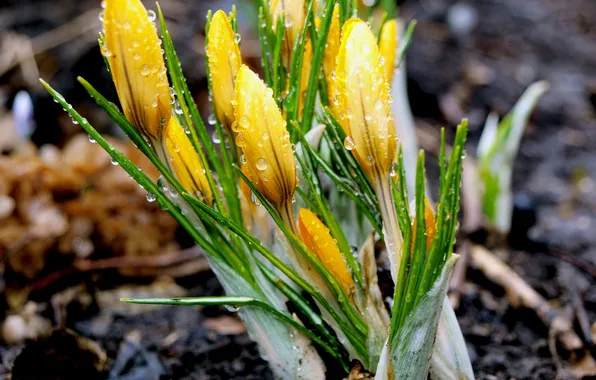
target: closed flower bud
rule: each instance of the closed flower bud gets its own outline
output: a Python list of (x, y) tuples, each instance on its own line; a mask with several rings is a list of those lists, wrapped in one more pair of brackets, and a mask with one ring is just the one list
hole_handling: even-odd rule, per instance
[(102, 47), (102, 54), (107, 58), (120, 102), (126, 118), (147, 137), (158, 138), (169, 121), (172, 109), (168, 83), (161, 46), (153, 20), (155, 14), (149, 15), (140, 0), (107, 0), (104, 12), (105, 43)]
[(274, 30), (277, 26), (278, 21), (283, 15), (284, 19), (284, 39), (282, 47), (282, 56), (285, 68), (289, 70), (294, 45), (304, 25), (306, 16), (305, 7), (305, 0), (272, 0), (270, 8), (272, 23)]
[(391, 19), (384, 24), (381, 31), (379, 46), (380, 53), (383, 59), (383, 64), (388, 83), (392, 83), (393, 75), (395, 68), (395, 63), (397, 55), (398, 39), (397, 19)]
[(288, 132), (280, 111), (273, 97), (273, 92), (246, 66), (242, 64), (236, 79), (235, 98), (234, 107), (236, 123), (233, 129), (236, 133), (236, 145), (241, 148), (249, 177), (260, 193), (276, 205), (282, 205), (291, 199), (297, 185), (296, 173), (296, 163)]
[(365, 172), (372, 178), (387, 177), (396, 156), (396, 134), (390, 107), (389, 87), (375, 37), (365, 22), (357, 19), (351, 19), (343, 26), (340, 49), (338, 55), (336, 71), (337, 83), (337, 93), (341, 111), (341, 123), (347, 136), (344, 143), (347, 149), (351, 150)]
[(298, 221), (298, 228), (299, 236), (304, 243), (321, 261), (324, 265), (337, 279), (342, 285), (347, 292), (350, 287), (354, 283), (345, 261), (335, 241), (331, 235), (329, 230), (319, 219), (314, 213), (307, 209), (302, 208), (299, 212)]
[(213, 195), (206, 176), (205, 170), (209, 170), (202, 166), (199, 157), (185, 132), (178, 122), (175, 117), (172, 117), (165, 133), (165, 146), (174, 172), (178, 180), (184, 189), (208, 205), (212, 205)]
[(214, 109), (218, 119), (222, 124), (230, 128), (234, 120), (234, 114), (231, 102), (234, 92), (234, 83), (239, 69), (242, 63), (241, 53), (228, 17), (223, 11), (219, 10), (214, 15), (211, 21), (207, 37), (208, 41), (206, 51), (211, 79)]

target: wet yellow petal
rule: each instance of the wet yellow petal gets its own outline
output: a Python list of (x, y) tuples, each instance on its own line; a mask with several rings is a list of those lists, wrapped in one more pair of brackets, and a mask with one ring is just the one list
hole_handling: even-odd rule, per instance
[(206, 177), (205, 171), (195, 150), (183, 129), (178, 122), (175, 117), (172, 117), (165, 133), (165, 143), (167, 152), (170, 158), (171, 165), (177, 178), (184, 189), (196, 196), (207, 204), (211, 206), (213, 198), (212, 192)]
[(214, 15), (211, 21), (208, 33), (208, 43), (206, 50), (212, 85), (213, 99), (215, 111), (219, 121), (223, 124), (230, 128), (234, 120), (234, 114), (231, 102), (234, 92), (234, 82), (238, 71), (242, 63), (241, 53), (228, 17), (223, 11), (219, 10)]
[[(107, 0), (104, 12), (105, 44), (102, 48), (102, 54), (107, 57), (114, 82), (123, 111), (128, 120), (148, 137), (158, 137), (169, 120), (171, 115), (171, 101), (165, 65), (161, 51), (161, 42), (158, 37), (155, 26), (147, 11), (139, 0)], [(151, 18), (155, 18), (156, 14), (152, 13)]]
[(372, 178), (379, 178), (387, 176), (395, 159), (396, 153), (396, 135), (390, 108), (389, 86), (387, 82), (381, 58), (375, 37), (365, 22), (357, 19), (351, 19), (345, 24), (342, 33), (340, 49), (338, 55), (336, 71), (337, 85), (337, 92), (341, 109), (340, 120), (347, 136), (345, 143), (346, 149), (351, 150), (365, 172)]
[(341, 34), (339, 11), (339, 5), (336, 5), (333, 12), (332, 19), (327, 39), (327, 43), (324, 52), (323, 65), (328, 88), (329, 106), (334, 115), (339, 119), (339, 101), (337, 97), (337, 90), (335, 70), (336, 62), (340, 44), (340, 32)]
[(234, 107), (236, 123), (233, 129), (237, 134), (236, 139), (237, 146), (241, 148), (249, 177), (262, 195), (277, 205), (281, 205), (291, 199), (297, 185), (296, 172), (296, 164), (288, 132), (280, 111), (273, 98), (272, 90), (266, 87), (259, 77), (246, 66), (242, 65), (238, 73), (236, 80)]
[(304, 49), (303, 61), (301, 75), (300, 83), (299, 106), (299, 112), (300, 118), (303, 111), (305, 98), (308, 87), (308, 82), (312, 67), (312, 61), (313, 57), (312, 44), (309, 38), (306, 42)]
[(285, 68), (289, 70), (293, 48), (295, 43), (304, 24), (306, 16), (305, 7), (306, 0), (272, 0), (270, 7), (272, 25), (275, 31), (278, 21), (283, 15), (284, 19), (284, 39), (282, 47), (282, 56)]
[(395, 63), (397, 54), (398, 40), (397, 19), (391, 19), (384, 24), (382, 29), (379, 44), (379, 48), (383, 61), (384, 71), (386, 75), (388, 83), (392, 83), (393, 75), (395, 68)]
[(314, 213), (307, 209), (302, 208), (299, 212), (298, 221), (298, 230), (300, 238), (304, 243), (321, 261), (330, 272), (336, 277), (346, 290), (353, 284), (353, 280), (349, 271), (346, 263), (335, 241), (331, 235), (329, 230), (319, 219)]

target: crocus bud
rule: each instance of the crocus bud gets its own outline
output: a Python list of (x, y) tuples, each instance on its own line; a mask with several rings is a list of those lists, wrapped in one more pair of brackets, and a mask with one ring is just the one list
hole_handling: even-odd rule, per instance
[(372, 178), (387, 177), (396, 156), (396, 134), (390, 109), (390, 100), (389, 89), (383, 65), (375, 37), (365, 22), (357, 19), (351, 19), (343, 26), (340, 48), (338, 55), (336, 71), (337, 86), (337, 93), (341, 111), (340, 120), (347, 136), (344, 142), (346, 149), (350, 150), (365, 172)]
[(244, 157), (240, 158), (245, 162), (250, 179), (262, 195), (277, 205), (282, 205), (292, 198), (297, 185), (295, 160), (289, 134), (286, 128), (286, 124), (274, 99), (272, 90), (266, 87), (259, 77), (246, 66), (242, 64), (236, 79), (234, 107), (236, 123), (232, 128), (236, 134), (236, 145), (241, 148)]
[(379, 46), (380, 53), (383, 58), (383, 64), (388, 83), (392, 83), (393, 75), (395, 68), (395, 63), (397, 54), (398, 40), (398, 36), (397, 19), (391, 19), (384, 24), (381, 31)]
[(270, 7), (271, 18), (273, 27), (275, 30), (278, 21), (283, 15), (284, 19), (284, 39), (282, 47), (282, 56), (285, 68), (289, 70), (294, 45), (304, 25), (306, 16), (305, 7), (305, 0), (272, 0)]
[(165, 132), (165, 146), (174, 172), (178, 180), (184, 189), (210, 206), (212, 203), (213, 195), (206, 176), (205, 169), (201, 164), (199, 157), (185, 132), (178, 122), (173, 116)]
[(343, 257), (335, 241), (331, 235), (329, 230), (319, 219), (314, 213), (307, 209), (302, 208), (299, 212), (298, 221), (298, 229), (300, 238), (304, 243), (321, 261), (325, 266), (337, 279), (347, 292), (354, 282)]
[(140, 0), (107, 0), (104, 12), (105, 43), (102, 47), (102, 53), (108, 60), (112, 76), (123, 111), (127, 119), (147, 137), (158, 138), (170, 119), (172, 106), (164, 61), (161, 50), (161, 42), (158, 37), (154, 23), (155, 13), (146, 11)]
[(208, 41), (206, 51), (212, 86), (214, 108), (218, 119), (222, 124), (230, 128), (234, 120), (234, 113), (231, 101), (234, 93), (234, 83), (239, 69), (242, 63), (241, 53), (228, 17), (223, 11), (219, 10), (214, 14), (210, 24), (207, 37)]

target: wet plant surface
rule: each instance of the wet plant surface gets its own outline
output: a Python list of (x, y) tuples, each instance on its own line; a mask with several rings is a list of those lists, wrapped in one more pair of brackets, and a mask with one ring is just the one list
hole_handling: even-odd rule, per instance
[[(590, 0), (562, 2), (553, 0), (454, 2), (456, 1), (404, 1), (401, 15), (420, 21), (407, 57), (409, 96), (419, 126), (421, 146), (431, 151), (439, 126), (454, 126), (463, 115), (470, 119), (469, 157), (473, 157), (485, 118), (492, 109), (503, 116), (530, 83), (541, 78), (550, 82), (551, 88), (539, 104), (522, 142), (513, 177), (517, 208), (510, 245), (515, 248), (498, 254), (530, 285), (555, 306), (574, 316), (573, 301), (579, 299), (591, 323), (596, 319), (596, 280), (590, 272), (596, 264), (596, 196), (594, 179), (596, 175), (596, 12)], [(49, 341), (58, 352), (60, 347), (87, 352), (90, 366), (100, 376), (110, 375), (128, 379), (170, 378), (193, 379), (246, 378), (271, 379), (271, 372), (233, 313), (218, 307), (122, 307), (117, 300), (138, 290), (137, 285), (150, 287), (155, 277), (172, 275), (160, 269), (144, 273), (124, 268), (73, 272), (37, 288), (30, 296), (39, 305), (36, 314), (98, 344), (99, 353), (87, 341), (62, 332), (42, 339), (50, 329), (23, 343), (0, 346), (2, 373), (9, 373), (15, 365), (14, 379), (34, 378), (28, 371), (39, 369), (38, 377), (49, 373), (44, 366), (16, 370), (46, 353)], [(0, 5), (0, 26), (12, 34), (0, 35), (4, 44), (16, 35), (32, 38), (39, 72), (68, 97), (100, 130), (111, 131), (110, 122), (75, 83), (76, 75), (82, 75), (106, 95), (116, 98), (95, 43), (99, 5), (94, 2), (15, 2)], [(533, 310), (514, 307), (505, 292), (477, 269), (469, 268), (457, 311), (477, 378), (553, 379), (557, 373), (548, 344), (549, 329)], [(38, 147), (49, 142), (62, 147), (79, 130), (38, 86), (36, 74), (27, 70), (26, 62), (5, 70), (0, 66), (0, 93), (4, 107), (9, 107), (17, 90), (26, 89), (33, 94), (37, 129), (31, 139)], [(193, 2), (163, 2), (164, 14), (172, 16), (172, 31), (192, 90), (205, 116), (207, 95), (203, 58), (196, 53), (203, 42), (201, 31), (207, 4), (196, 7)], [(17, 291), (73, 264), (75, 258), (61, 253), (59, 240), (29, 250), (48, 257), (28, 256), (26, 261), (8, 261), (14, 247), (6, 242), (0, 249), (4, 262), (4, 312), (12, 314), (8, 305), (15, 303), (19, 310), (25, 302), (13, 300)], [(113, 241), (109, 231), (89, 233), (88, 239), (98, 248), (88, 259), (106, 259), (114, 254), (149, 256), (154, 246), (142, 247), (143, 234), (126, 233)], [(175, 280), (154, 285), (169, 295), (185, 291), (189, 295), (219, 295), (224, 293), (212, 274), (198, 269), (174, 272)], [(168, 250), (175, 252), (189, 246), (188, 238), (158, 216), (157, 205), (145, 202), (143, 193), (127, 189), (127, 193), (147, 215), (147, 234), (159, 226), (169, 228), (157, 246), (169, 238), (177, 243)], [(52, 48), (47, 40), (35, 38), (88, 13), (96, 28), (90, 32), (78, 24), (69, 24), (74, 37)], [(50, 193), (55, 204), (77, 197), (81, 184), (53, 188)], [(110, 176), (100, 178), (95, 167), (85, 180), (97, 189)], [(97, 196), (112, 199), (117, 190), (102, 189)], [(3, 160), (10, 160), (11, 144), (3, 142)], [(20, 270), (31, 266), (42, 265), (38, 272)], [(256, 41), (244, 37), (243, 44), (250, 46)], [(112, 216), (120, 202), (105, 212)], [(95, 227), (102, 224), (100, 216), (93, 221)], [(229, 2), (212, 6), (229, 8)], [(24, 321), (34, 320), (19, 313)], [(6, 223), (0, 229), (6, 234)]]

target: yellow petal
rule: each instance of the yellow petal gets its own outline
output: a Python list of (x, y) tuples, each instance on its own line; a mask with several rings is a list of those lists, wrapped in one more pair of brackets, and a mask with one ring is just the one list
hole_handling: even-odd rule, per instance
[(392, 83), (393, 75), (395, 68), (395, 63), (397, 54), (398, 40), (397, 19), (391, 19), (384, 24), (381, 32), (379, 44), (380, 53), (383, 58), (384, 71), (387, 78), (387, 83)]
[(208, 33), (208, 43), (206, 50), (212, 85), (213, 99), (215, 111), (219, 121), (229, 129), (234, 121), (234, 114), (231, 102), (234, 92), (234, 82), (238, 71), (242, 63), (241, 53), (228, 17), (223, 11), (219, 10), (214, 15), (211, 21)]
[(299, 107), (299, 112), (300, 118), (303, 111), (306, 92), (308, 88), (308, 82), (312, 67), (312, 61), (313, 57), (312, 44), (309, 38), (305, 43), (304, 50), (302, 68), (300, 82)]
[(336, 62), (340, 44), (340, 34), (341, 30), (340, 26), (339, 5), (336, 5), (333, 12), (332, 19), (327, 39), (327, 43), (324, 53), (323, 65), (328, 88), (329, 106), (334, 115), (339, 119), (339, 101), (337, 95), (337, 90), (335, 70)]
[[(102, 48), (102, 53), (108, 60), (111, 72), (122, 108), (125, 115), (129, 121), (148, 137), (158, 137), (171, 116), (171, 101), (165, 65), (161, 51), (161, 42), (158, 37), (155, 26), (147, 11), (139, 0), (107, 0), (104, 12), (105, 44)], [(156, 14), (152, 13), (152, 19)]]
[(196, 196), (208, 205), (212, 205), (213, 195), (206, 176), (205, 171), (195, 150), (183, 129), (178, 122), (175, 117), (172, 117), (165, 133), (165, 144), (174, 172), (182, 187), (190, 193)]
[(323, 66), (328, 79), (331, 74), (335, 68), (336, 60), (339, 49), (340, 43), (340, 34), (341, 30), (340, 25), (339, 9), (339, 5), (336, 4), (333, 11), (330, 27), (327, 38), (327, 43), (324, 52)]
[(396, 156), (396, 135), (390, 108), (389, 86), (387, 82), (381, 58), (375, 37), (364, 21), (353, 19), (345, 23), (342, 33), (340, 49), (338, 55), (336, 71), (337, 83), (337, 92), (341, 109), (340, 120), (347, 136), (345, 143), (346, 148), (351, 150), (365, 172), (372, 178), (387, 177)]
[(297, 185), (296, 172), (296, 164), (288, 132), (280, 111), (273, 98), (272, 90), (266, 87), (259, 77), (246, 66), (242, 65), (237, 75), (236, 82), (234, 106), (236, 123), (233, 129), (237, 134), (236, 139), (237, 146), (241, 148), (250, 178), (261, 194), (277, 205), (281, 205), (291, 199)]
[(284, 39), (282, 47), (282, 56), (284, 65), (288, 71), (290, 67), (291, 57), (294, 45), (304, 25), (306, 16), (305, 7), (305, 0), (272, 0), (270, 7), (272, 25), (275, 32), (278, 20), (283, 16), (284, 18)]
[(335, 241), (331, 235), (329, 230), (319, 219), (314, 213), (307, 209), (302, 208), (299, 212), (298, 221), (298, 230), (300, 238), (304, 243), (321, 261), (330, 272), (336, 277), (346, 290), (353, 284), (353, 280), (346, 263)]

